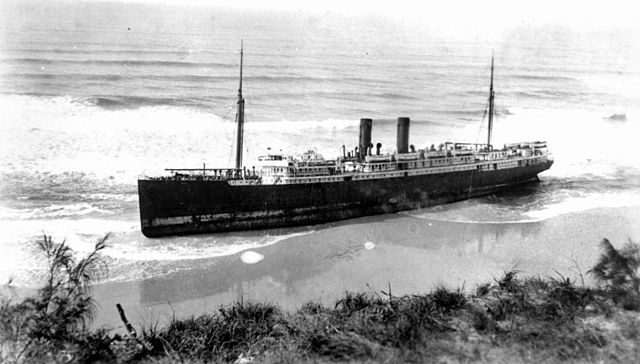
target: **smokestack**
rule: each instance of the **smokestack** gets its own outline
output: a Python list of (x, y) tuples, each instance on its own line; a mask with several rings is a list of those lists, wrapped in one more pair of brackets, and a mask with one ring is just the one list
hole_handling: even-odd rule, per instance
[(410, 117), (399, 117), (397, 127), (397, 153), (399, 154), (408, 153), (409, 139), (409, 131)]
[(360, 121), (359, 148), (360, 152), (359, 154), (361, 160), (366, 156), (367, 151), (371, 144), (372, 119), (366, 118), (361, 118)]

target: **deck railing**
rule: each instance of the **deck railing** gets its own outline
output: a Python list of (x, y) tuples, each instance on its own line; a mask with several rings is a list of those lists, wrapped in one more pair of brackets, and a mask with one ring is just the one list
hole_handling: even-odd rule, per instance
[(189, 179), (200, 178), (210, 180), (226, 180), (249, 179), (257, 179), (261, 177), (261, 174), (254, 167), (250, 169), (244, 168), (240, 169), (234, 168), (206, 168), (168, 168), (164, 170), (172, 173), (172, 178), (181, 179), (179, 178)]
[[(436, 160), (430, 158), (404, 161), (396, 161), (377, 163), (368, 163), (346, 166), (348, 165), (340, 165), (337, 169), (335, 165), (330, 166), (335, 168), (334, 172), (326, 175), (340, 174), (341, 175), (389, 171), (407, 170), (419, 168), (439, 168), (449, 166), (458, 166), (462, 164), (469, 164), (526, 158), (545, 157), (552, 160), (551, 153), (545, 150), (533, 149), (531, 155), (526, 156), (516, 155), (506, 155), (506, 158), (491, 159), (481, 158), (484, 154), (482, 153), (476, 154), (474, 160), (467, 163), (454, 163), (453, 158), (449, 157), (443, 160), (448, 163), (438, 164), (434, 162)], [(265, 176), (263, 171), (254, 167), (238, 169), (236, 168), (206, 168), (204, 165), (203, 168), (168, 168), (164, 170), (171, 173), (171, 176), (159, 177), (159, 179), (183, 180), (220, 180), (224, 181), (233, 180), (257, 180)], [(316, 177), (316, 175), (309, 175), (300, 174), (286, 177)], [(501, 150), (494, 153), (505, 152)], [(416, 165), (409, 165), (412, 163), (416, 163)]]

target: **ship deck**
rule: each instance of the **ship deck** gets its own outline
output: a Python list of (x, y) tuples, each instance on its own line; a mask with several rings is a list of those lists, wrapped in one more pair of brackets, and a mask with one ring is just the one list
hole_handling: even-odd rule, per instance
[(552, 160), (548, 153), (528, 157), (512, 156), (505, 159), (476, 161), (471, 163), (463, 163), (440, 166), (426, 159), (407, 161), (398, 161), (383, 163), (372, 163), (367, 165), (378, 165), (386, 167), (371, 171), (355, 170), (348, 171), (337, 169), (332, 173), (327, 175), (310, 175), (294, 176), (280, 175), (269, 183), (263, 179), (264, 175), (259, 169), (243, 169), (221, 168), (209, 169), (205, 168), (195, 169), (185, 169), (173, 168), (165, 169), (173, 174), (168, 176), (145, 178), (149, 180), (204, 181), (225, 181), (232, 185), (252, 185), (257, 184), (270, 185), (318, 183), (327, 183), (348, 181), (384, 179), (419, 175), (442, 174), (476, 170), (481, 172), (514, 168), (542, 163)]

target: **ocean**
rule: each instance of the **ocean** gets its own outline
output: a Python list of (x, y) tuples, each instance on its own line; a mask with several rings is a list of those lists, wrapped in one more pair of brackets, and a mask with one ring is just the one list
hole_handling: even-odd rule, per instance
[[(45, 234), (70, 245), (80, 255), (89, 252), (96, 240), (110, 233), (105, 253), (110, 273), (94, 287), (99, 306), (97, 324), (119, 325), (114, 304), (121, 301), (136, 323), (160, 320), (170, 313), (197, 314), (240, 299), (277, 302), (290, 310), (311, 299), (330, 304), (346, 290), (376, 292), (391, 288), (394, 294), (422, 293), (441, 285), (471, 288), (514, 268), (526, 275), (561, 276), (588, 280), (586, 273), (598, 256), (598, 244), (605, 236), (619, 246), (629, 239), (640, 241), (640, 159), (635, 148), (640, 131), (640, 36), (615, 29), (595, 32), (561, 26), (515, 25), (496, 34), (448, 34), (425, 25), (372, 16), (142, 4), (52, 1), (3, 3), (0, 31), (0, 251), (0, 280), (24, 289), (37, 288), (45, 265), (34, 244)], [(305, 227), (147, 240), (139, 230), (137, 177), (163, 175), (166, 168), (232, 167), (240, 42), (244, 41), (244, 94), (246, 99), (245, 162), (246, 166), (269, 149), (297, 155), (312, 148), (330, 159), (357, 144), (359, 118), (373, 118), (373, 141), (393, 149), (397, 116), (412, 118), (410, 143), (420, 148), (447, 141), (484, 142), (491, 57), (495, 56), (496, 119), (494, 125), (494, 144), (546, 139), (555, 157), (554, 167), (540, 175), (541, 182), (507, 193), (426, 209)]]

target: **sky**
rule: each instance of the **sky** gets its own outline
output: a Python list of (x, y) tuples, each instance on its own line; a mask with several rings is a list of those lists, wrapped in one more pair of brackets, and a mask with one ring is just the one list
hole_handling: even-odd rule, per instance
[[(435, 34), (441, 33), (452, 39), (465, 38), (471, 35), (483, 37), (487, 39), (500, 39), (505, 34), (517, 29), (540, 30), (559, 28), (592, 34), (597, 33), (624, 34), (624, 38), (637, 40), (640, 44), (640, 23), (637, 19), (637, 7), (633, 1), (617, 0), (529, 0), (525, 1), (515, 0), (422, 0), (328, 0), (316, 1), (294, 0), (0, 0), (0, 13), (7, 4), (56, 2), (77, 3), (106, 2), (160, 4), (179, 7), (216, 7), (281, 11), (319, 15), (328, 13), (357, 17), (371, 17), (364, 20), (376, 22), (381, 17), (413, 27), (417, 30), (427, 30)], [(5, 8), (5, 13), (11, 13), (12, 6)]]
[[(371, 14), (423, 23), (438, 27), (467, 26), (499, 30), (520, 25), (534, 25), (557, 24), (570, 27), (591, 30), (605, 28), (640, 29), (637, 19), (638, 12), (633, 1), (613, 0), (601, 1), (581, 0), (537, 0), (533, 1), (503, 0), (487, 0), (481, 1), (459, 0), (434, 1), (392, 0), (383, 1), (373, 0), (331, 0), (315, 1), (293, 0), (186, 0), (179, 1), (167, 0), (108, 0), (122, 2), (161, 3), (177, 5), (218, 6), (238, 8), (265, 9), (308, 12), (315, 13), (332, 12), (350, 15), (362, 15)], [(103, 0), (80, 0), (84, 1), (105, 1)]]

